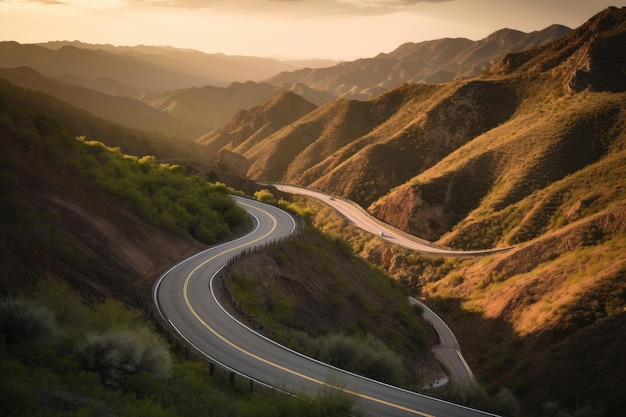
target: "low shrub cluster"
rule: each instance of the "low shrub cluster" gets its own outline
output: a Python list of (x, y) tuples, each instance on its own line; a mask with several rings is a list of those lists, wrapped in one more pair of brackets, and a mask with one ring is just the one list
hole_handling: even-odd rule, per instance
[(292, 397), (283, 395), (266, 396), (240, 392), (211, 378), (208, 365), (203, 361), (189, 361), (170, 354), (169, 346), (156, 334), (142, 312), (110, 299), (89, 307), (77, 294), (49, 281), (43, 281), (29, 293), (0, 300), (0, 415), (19, 417), (33, 416), (60, 417), (106, 416), (133, 417), (212, 417), (299, 415), (305, 417), (338, 416), (354, 416), (354, 398), (337, 390), (322, 389), (314, 395), (304, 394)]

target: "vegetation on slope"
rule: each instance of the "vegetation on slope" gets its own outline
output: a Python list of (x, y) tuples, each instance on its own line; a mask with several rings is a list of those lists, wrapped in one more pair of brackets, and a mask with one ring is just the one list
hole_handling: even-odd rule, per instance
[(261, 253), (247, 255), (230, 268), (227, 277), (234, 299), (270, 336), (306, 354), (340, 367), (389, 383), (407, 385), (416, 388), (441, 376), (441, 371), (434, 362), (428, 347), (432, 342), (433, 336), (421, 318), (421, 310), (410, 305), (400, 285), (353, 255), (348, 245), (342, 239), (332, 239), (308, 227), (303, 235), (272, 247)]
[[(138, 158), (122, 154), (119, 148), (109, 148), (100, 142), (77, 139), (67, 134), (55, 120), (43, 115), (33, 115), (23, 108), (10, 102), (5, 95), (0, 103), (3, 111), (3, 137), (14, 141), (13, 146), (23, 147), (38, 153), (44, 153), (71, 174), (82, 177), (97, 186), (129, 208), (159, 226), (172, 232), (187, 233), (206, 244), (211, 244), (230, 236), (246, 223), (247, 217), (242, 209), (237, 208), (233, 200), (229, 198), (229, 189), (222, 184), (210, 184), (198, 177), (187, 175), (182, 167), (175, 165), (158, 164), (154, 157), (149, 156)], [(14, 223), (29, 228), (29, 211), (24, 205), (19, 196), (11, 195), (12, 190), (19, 187), (19, 179), (7, 173), (4, 178), (3, 213)]]
[[(575, 222), (559, 232), (553, 232), (509, 252), (478, 259), (452, 259), (415, 253), (394, 245), (355, 229), (322, 203), (307, 199), (300, 199), (299, 204), (306, 204), (315, 208), (314, 224), (333, 237), (346, 239), (357, 255), (379, 266), (409, 288), (411, 294), (419, 296), (446, 320), (457, 336), (463, 352), (480, 384), (492, 395), (497, 395), (506, 386), (522, 404), (521, 415), (562, 416), (613, 416), (623, 412), (618, 382), (625, 371), (624, 348), (621, 338), (624, 321), (626, 263), (624, 258), (625, 214), (623, 205), (617, 210), (607, 210), (589, 219)], [(481, 396), (451, 387), (445, 398), (460, 402), (469, 398), (476, 402)]]
[(185, 360), (169, 352), (174, 349), (163, 341), (142, 312), (110, 299), (89, 306), (75, 293), (51, 281), (43, 281), (19, 296), (0, 299), (0, 414), (15, 416), (71, 416), (230, 417), (292, 415), (323, 417), (330, 416), (352, 416), (353, 400), (342, 393), (320, 391), (316, 396), (303, 398), (253, 395), (238, 391), (212, 377), (206, 362)]
[(560, 227), (568, 222), (567, 213), (579, 201), (599, 209), (614, 201), (623, 199), (623, 189), (615, 187), (615, 179), (622, 175), (624, 136), (621, 129), (626, 120), (623, 94), (588, 92), (569, 97), (563, 97), (539, 104), (511, 121), (480, 136), (371, 206), (370, 210), (384, 220), (417, 235), (454, 247), (472, 249), (519, 243), (536, 237), (553, 227)]
[[(129, 157), (116, 148), (109, 148), (101, 143), (75, 138), (56, 120), (39, 112), (48, 96), (28, 92), (3, 84), (0, 100), (0, 141), (5, 151), (0, 158), (2, 169), (0, 210), (4, 250), (0, 252), (3, 266), (2, 289), (14, 289), (31, 284), (51, 274), (58, 274), (85, 295), (114, 297), (129, 303), (136, 302), (136, 290), (148, 295), (155, 276), (184, 256), (199, 251), (203, 246), (193, 236), (209, 244), (238, 233), (248, 224), (248, 217), (228, 196), (229, 189), (221, 184), (207, 182), (187, 173), (189, 169), (157, 163), (152, 157)], [(70, 111), (64, 117), (71, 117), (73, 109), (59, 105), (58, 112)]]
[[(44, 415), (157, 416), (272, 416), (277, 414), (310, 416), (353, 415), (353, 399), (337, 392), (321, 392), (314, 398), (245, 396), (213, 381), (205, 363), (184, 361), (170, 355), (169, 348), (153, 332), (143, 313), (128, 307), (136, 301), (137, 289), (146, 296), (159, 273), (183, 256), (203, 247), (188, 236), (206, 228), (208, 240), (229, 236), (245, 225), (247, 218), (226, 195), (225, 185), (207, 183), (187, 174), (181, 167), (157, 164), (152, 157), (131, 157), (100, 143), (73, 138), (54, 119), (36, 113), (19, 101), (3, 95), (0, 101), (0, 140), (5, 150), (1, 159), (2, 207), (0, 221), (2, 270), (0, 279), (3, 296), (0, 302), (0, 373), (2, 378), (0, 414), (20, 416)], [(184, 215), (190, 210), (206, 211), (210, 217)], [(65, 282), (81, 293), (82, 297), (57, 282)], [(159, 228), (157, 223), (173, 228), (173, 234)], [(197, 221), (193, 229), (187, 219)], [(123, 203), (138, 214), (124, 209)]]

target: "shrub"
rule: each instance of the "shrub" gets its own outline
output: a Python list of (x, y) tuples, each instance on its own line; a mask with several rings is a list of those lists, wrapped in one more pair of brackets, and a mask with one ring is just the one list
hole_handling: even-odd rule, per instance
[(110, 330), (102, 334), (93, 334), (88, 336), (86, 342), (77, 349), (87, 370), (94, 371), (100, 375), (101, 381), (104, 385), (116, 388), (128, 389), (132, 387), (137, 391), (136, 383), (137, 379), (133, 380), (133, 376), (147, 375), (158, 380), (164, 380), (169, 376), (171, 365), (171, 357), (166, 347), (154, 339), (147, 340), (135, 332), (116, 330)]
[(0, 302), (0, 333), (7, 345), (30, 344), (50, 344), (58, 339), (60, 331), (53, 313), (49, 309), (29, 300), (8, 298)]
[(275, 200), (274, 196), (270, 191), (266, 189), (261, 189), (263, 190), (256, 191), (254, 194), (255, 199), (262, 202), (267, 203), (271, 203), (275, 202)]
[(367, 335), (363, 337), (356, 337), (343, 334), (330, 334), (321, 339), (319, 350), (319, 359), (332, 365), (384, 382), (398, 384), (403, 374), (403, 366), (402, 359), (385, 345), (381, 340), (372, 335)]

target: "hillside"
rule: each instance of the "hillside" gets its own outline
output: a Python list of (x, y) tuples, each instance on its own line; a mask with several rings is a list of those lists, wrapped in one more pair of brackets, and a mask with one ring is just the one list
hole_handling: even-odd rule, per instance
[(201, 249), (202, 245), (188, 236), (166, 231), (156, 226), (133, 210), (126, 208), (87, 178), (82, 178), (62, 164), (55, 153), (43, 146), (48, 136), (71, 138), (58, 124), (28, 107), (28, 100), (5, 87), (0, 95), (0, 107), (2, 114), (0, 141), (4, 150), (1, 157), (2, 173), (2, 217), (1, 221), (2, 241), (2, 293), (13, 292), (45, 278), (66, 282), (86, 297), (96, 298), (112, 297), (134, 305), (137, 289), (149, 295), (153, 279), (176, 261)]
[[(212, 185), (196, 177), (187, 175), (183, 168), (157, 163), (151, 157), (132, 157), (100, 143), (77, 139), (66, 132), (58, 121), (36, 110), (44, 95), (6, 86), (3, 80), (0, 95), (0, 144), (4, 151), (0, 157), (0, 266), (0, 373), (0, 415), (95, 416), (218, 416), (274, 416), (277, 410), (304, 416), (348, 415), (354, 400), (335, 394), (332, 399), (321, 394), (306, 401), (280, 395), (266, 396), (243, 394), (209, 370), (204, 361), (189, 359), (175, 342), (167, 343), (143, 310), (132, 307), (139, 304), (139, 295), (148, 302), (155, 279), (178, 261), (207, 247), (194, 239), (199, 229), (228, 231), (217, 235), (219, 241), (249, 226), (247, 222), (239, 223), (231, 209), (235, 207), (222, 185)], [(184, 211), (195, 211), (193, 230), (156, 222), (151, 217), (151, 204), (159, 204), (159, 214), (179, 222)], [(141, 194), (153, 193), (142, 202), (132, 200)], [(202, 218), (206, 213), (211, 217), (209, 224)]]
[(0, 76), (15, 85), (23, 88), (45, 93), (101, 118), (123, 126), (172, 137), (191, 139), (196, 137), (204, 131), (203, 127), (194, 125), (188, 121), (181, 120), (167, 113), (162, 112), (142, 102), (129, 98), (104, 93), (97, 90), (63, 82), (51, 77), (45, 77), (31, 68), (25, 67), (0, 69)]
[[(576, 181), (570, 176), (585, 177), (593, 170), (610, 169), (613, 174), (594, 177), (599, 194), (617, 178), (624, 144), (624, 84), (619, 91), (604, 91), (592, 80), (605, 79), (604, 74), (613, 68), (615, 56), (620, 56), (620, 49), (594, 48), (598, 44), (623, 39), (626, 34), (623, 9), (613, 9), (600, 14), (562, 40), (538, 49), (520, 53), (521, 57), (505, 56), (502, 61), (520, 60), (534, 54), (532, 68), (546, 68), (541, 72), (522, 68), (503, 78), (498, 71), (505, 64), (499, 63), (494, 68), (495, 74), (488, 84), (505, 82), (519, 101), (514, 116), (494, 129), (476, 137), (470, 142), (373, 205), (370, 210), (382, 219), (415, 233), (437, 239), (454, 227), (454, 231), (443, 238), (442, 243), (458, 246), (473, 247), (522, 242), (535, 237), (557, 223), (553, 216), (562, 216), (574, 202), (563, 196), (564, 189), (572, 187), (567, 194), (585, 200), (590, 183)], [(534, 194), (541, 195), (542, 203), (536, 203), (533, 217), (514, 212), (513, 206)], [(571, 90), (571, 79), (578, 74), (589, 77), (590, 81), (580, 93)], [(501, 224), (505, 218), (509, 229), (485, 233), (491, 227), (481, 222), (488, 218), (491, 225)], [(594, 67), (585, 73), (571, 62), (587, 62), (593, 59)], [(394, 205), (403, 200), (400, 218), (395, 219)], [(611, 193), (608, 201), (619, 201), (620, 195)], [(537, 230), (529, 235), (526, 228)], [(561, 190), (555, 194), (550, 187)]]
[(274, 133), (281, 128), (291, 123), (315, 109), (317, 107), (292, 91), (280, 93), (264, 104), (245, 110), (241, 110), (235, 114), (229, 123), (220, 128), (206, 134), (195, 141), (204, 146), (211, 152), (218, 152), (221, 148), (232, 150), (236, 148), (241, 152)]
[[(251, 323), (270, 337), (310, 356), (317, 357), (324, 348), (324, 338), (342, 335), (345, 339), (344, 349), (350, 349), (348, 339), (360, 344), (366, 349), (366, 341), (378, 340), (378, 352), (368, 352), (368, 358), (361, 358), (362, 367), (353, 371), (363, 374), (366, 369), (373, 373), (371, 377), (390, 383), (420, 389), (445, 375), (430, 349), (436, 338), (431, 327), (420, 318), (421, 311), (410, 306), (406, 299), (403, 287), (361, 259), (356, 259), (344, 241), (330, 238), (313, 229), (304, 232), (298, 239), (282, 243), (266, 251), (245, 256), (228, 271), (227, 277), (232, 293), (243, 308), (256, 319)], [(337, 351), (336, 357), (343, 356)]]
[(390, 53), (382, 53), (372, 58), (365, 58), (325, 68), (307, 68), (279, 74), (267, 80), (269, 83), (277, 85), (297, 82), (305, 84), (311, 88), (331, 93), (335, 96), (362, 100), (372, 98), (405, 82), (445, 83), (454, 79), (473, 77), (488, 69), (505, 53), (517, 52), (546, 43), (564, 36), (571, 30), (565, 26), (553, 25), (540, 31), (526, 33), (510, 29), (502, 29), (481, 40), (475, 41), (462, 38), (448, 38), (416, 43), (406, 43)]
[[(451, 247), (472, 249), (516, 245), (513, 250), (480, 260), (441, 261), (349, 236), (357, 252), (403, 281), (445, 315), (468, 352), (470, 366), (491, 390), (508, 385), (522, 402), (528, 415), (552, 415), (546, 409), (610, 416), (624, 414), (618, 386), (625, 371), (623, 329), (626, 306), (626, 259), (623, 254), (625, 229), (626, 91), (623, 70), (625, 64), (626, 8), (608, 8), (562, 38), (529, 50), (507, 55), (477, 78), (434, 85), (408, 83), (368, 101), (341, 99), (327, 103), (242, 152), (251, 164), (249, 176), (259, 180), (292, 182), (350, 198), (365, 206), (373, 215), (401, 229)], [(316, 224), (329, 230), (331, 222), (326, 216)]]
[(209, 133), (225, 124), (242, 109), (248, 109), (265, 103), (277, 94), (293, 89), (306, 99), (313, 102), (320, 100), (325, 103), (330, 99), (325, 95), (321, 95), (304, 86), (298, 85), (276, 87), (267, 83), (257, 83), (251, 81), (243, 83), (233, 83), (227, 87), (219, 87), (207, 86), (171, 91), (147, 97), (141, 100), (162, 112), (174, 116), (179, 119), (202, 126), (205, 134)]
[(366, 206), (388, 193), (390, 189), (403, 183), (429, 167), (479, 134), (505, 121), (516, 108), (517, 98), (506, 83), (489, 83), (478, 81), (440, 85), (407, 84), (369, 101), (337, 100), (321, 107), (243, 152), (250, 162), (249, 177), (265, 181), (281, 181), (305, 185), (346, 197)]

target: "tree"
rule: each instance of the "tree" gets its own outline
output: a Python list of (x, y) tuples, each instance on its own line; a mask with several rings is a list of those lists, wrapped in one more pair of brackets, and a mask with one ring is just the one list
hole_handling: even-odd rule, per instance
[[(143, 375), (158, 380), (163, 380), (169, 377), (171, 366), (171, 358), (169, 352), (165, 346), (157, 340), (148, 338), (135, 332), (120, 330), (110, 330), (104, 333), (89, 335), (86, 341), (78, 350), (86, 369), (97, 372), (103, 384), (115, 388), (120, 388), (127, 390), (131, 387), (136, 390), (137, 377)], [(147, 378), (139, 378), (147, 383)]]

